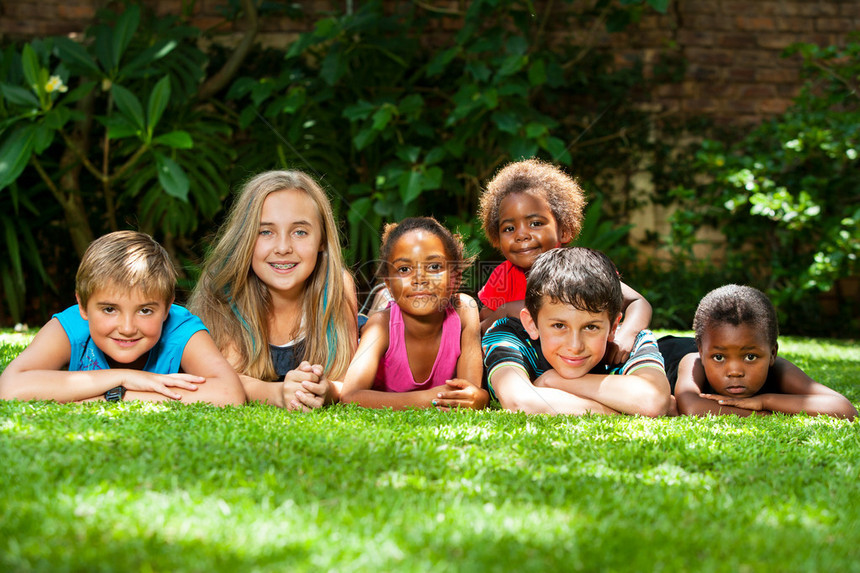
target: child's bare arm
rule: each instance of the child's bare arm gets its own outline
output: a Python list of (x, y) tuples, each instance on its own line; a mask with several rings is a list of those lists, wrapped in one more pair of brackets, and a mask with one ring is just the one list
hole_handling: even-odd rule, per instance
[(737, 407), (757, 411), (762, 410), (792, 414), (804, 412), (810, 415), (826, 415), (853, 420), (857, 415), (857, 411), (850, 401), (838, 392), (813, 380), (798, 367), (787, 360), (777, 357), (773, 367), (774, 372), (783, 393), (767, 393), (745, 398), (733, 398), (729, 396), (713, 395), (706, 395), (708, 399), (716, 401), (720, 405)]
[(208, 332), (204, 330), (200, 330), (193, 335), (186, 344), (181, 361), (181, 367), (184, 372), (203, 377), (206, 382), (199, 386), (193, 395), (183, 395), (183, 401), (192, 402), (205, 402), (220, 406), (244, 404), (246, 397), (238, 376), (233, 368), (220, 352)]
[[(350, 361), (355, 354), (358, 344), (358, 302), (356, 292), (355, 283), (352, 276), (348, 271), (344, 271), (344, 295), (347, 301), (348, 317), (348, 335), (350, 342)], [(341, 386), (339, 382), (333, 389), (334, 393), (327, 396), (327, 403), (339, 401)], [(342, 372), (331, 372), (329, 377), (333, 379), (342, 380), (346, 373), (345, 371)]]
[(619, 413), (632, 414), (654, 417), (666, 415), (669, 411), (671, 404), (668, 380), (663, 372), (656, 368), (644, 367), (636, 370), (635, 374), (617, 375), (588, 374), (576, 379), (565, 379), (553, 371), (548, 371), (534, 383), (547, 387), (564, 391), (584, 399), (591, 400)]
[(454, 408), (484, 409), (489, 402), (489, 395), (487, 391), (479, 387), (464, 379), (456, 378), (451, 380), (447, 381), (446, 385), (433, 388), (437, 393), (431, 404), (442, 410), (446, 410)]
[(474, 386), (480, 387), (483, 370), (483, 358), (481, 346), (480, 320), (476, 301), (467, 295), (459, 294), (459, 303), (456, 311), (461, 321), (460, 356), (457, 362), (456, 377), (467, 381)]
[(624, 314), (623, 322), (619, 326), (615, 334), (614, 341), (607, 346), (606, 360), (610, 364), (620, 364), (626, 362), (632, 351), (637, 336), (640, 331), (648, 328), (652, 315), (652, 308), (650, 304), (641, 294), (622, 282), (621, 284), (623, 299), (622, 310)]
[(767, 411), (754, 411), (750, 409), (727, 405), (721, 405), (717, 401), (706, 398), (702, 393), (707, 387), (705, 373), (698, 353), (690, 353), (682, 358), (678, 367), (678, 374), (674, 393), (679, 414), (703, 416), (708, 414), (719, 415), (735, 414), (742, 417), (750, 416), (754, 414), (765, 415), (771, 413)]
[[(230, 345), (222, 350), (222, 354), (237, 374), (248, 402), (258, 402), (284, 408), (288, 402), (294, 398), (294, 393), (298, 386), (293, 387), (290, 393), (285, 392), (285, 382), (272, 382), (261, 380), (243, 373), (241, 367), (241, 362), (239, 352), (235, 346)], [(285, 394), (289, 397), (285, 402)]]
[[(190, 373), (182, 374), (162, 375), (127, 369), (112, 369), (71, 372), (64, 370), (70, 362), (71, 346), (66, 332), (56, 318), (52, 318), (39, 332), (27, 348), (7, 366), (0, 378), (0, 398), (27, 400), (55, 400), (59, 402), (74, 402), (101, 398), (106, 391), (117, 386), (123, 386), (135, 393), (146, 394), (144, 399), (156, 400), (160, 397), (180, 399), (180, 391), (194, 392), (203, 379)], [(132, 393), (127, 399), (135, 399)]]
[(434, 388), (437, 392), (432, 404), (443, 409), (458, 407), (480, 409), (486, 406), (489, 401), (489, 394), (481, 388), (481, 380), (483, 372), (483, 357), (481, 348), (480, 321), (476, 301), (467, 295), (459, 294), (459, 302), (457, 311), (461, 324), (461, 338), (460, 343), (461, 353), (457, 363), (456, 378), (448, 381), (445, 388)]
[(511, 301), (500, 306), (495, 310), (491, 310), (487, 307), (483, 307), (480, 312), (480, 317), (481, 321), (480, 326), (481, 334), (485, 333), (488, 328), (497, 320), (504, 317), (519, 318), (521, 310), (524, 308), (524, 301)]
[[(245, 375), (240, 375), (241, 382), (249, 401), (257, 401), (290, 410), (306, 411), (337, 402), (341, 399), (342, 382), (338, 380), (345, 376), (345, 372), (333, 371), (325, 375), (323, 366), (311, 364), (303, 361), (298, 367), (286, 373), (283, 381), (275, 382), (264, 381)], [(344, 295), (347, 305), (347, 335), (350, 341), (350, 360), (355, 354), (358, 337), (358, 306), (354, 280), (349, 272), (343, 271)], [(233, 365), (237, 364), (229, 351), (228, 358)]]
[[(524, 370), (518, 366), (503, 364), (495, 369), (492, 373), (490, 383), (501, 404), (505, 409), (516, 412), (554, 414), (565, 414), (582, 415), (587, 413), (606, 414), (617, 414), (618, 412), (596, 401), (581, 397), (559, 389), (542, 385), (538, 386), (532, 384)], [(541, 377), (534, 383), (541, 384)]]
[(356, 403), (363, 406), (372, 407), (369, 403), (374, 402), (373, 395), (386, 393), (372, 390), (373, 385), (380, 361), (388, 348), (389, 338), (388, 325), (390, 314), (389, 310), (372, 313), (363, 329), (363, 333), (357, 350), (348, 368), (342, 385), (341, 396), (341, 401), (345, 403)]

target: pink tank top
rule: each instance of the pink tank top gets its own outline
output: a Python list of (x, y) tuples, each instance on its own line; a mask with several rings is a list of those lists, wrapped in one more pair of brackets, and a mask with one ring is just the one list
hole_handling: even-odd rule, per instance
[(401, 310), (397, 304), (392, 303), (390, 307), (389, 334), (389, 346), (379, 366), (372, 390), (392, 392), (404, 392), (427, 389), (445, 384), (449, 380), (455, 377), (457, 362), (460, 355), (461, 323), (458, 315), (453, 308), (447, 307), (442, 326), (442, 334), (439, 349), (429, 378), (422, 382), (416, 382), (410, 368), (406, 351), (404, 325)]

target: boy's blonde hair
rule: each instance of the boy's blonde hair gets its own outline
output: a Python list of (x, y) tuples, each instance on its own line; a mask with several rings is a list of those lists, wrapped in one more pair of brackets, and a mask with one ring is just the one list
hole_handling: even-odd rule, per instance
[(499, 238), (500, 205), (503, 199), (512, 194), (519, 193), (529, 193), (542, 196), (552, 212), (561, 234), (569, 234), (572, 240), (578, 236), (581, 230), (583, 218), (583, 212), (586, 202), (583, 191), (576, 181), (555, 165), (534, 158), (511, 163), (502, 168), (488, 184), (480, 199), (479, 215), (484, 232), (492, 245), (498, 249), (500, 243)]
[(93, 241), (86, 250), (76, 274), (76, 293), (80, 300), (80, 304), (85, 307), (90, 297), (96, 290), (110, 288), (132, 289), (137, 288), (146, 294), (156, 296), (168, 305), (174, 300), (177, 275), (175, 267), (165, 249), (149, 235), (134, 231), (117, 231), (105, 235)]
[(321, 224), (321, 250), (314, 270), (306, 282), (302, 313), (305, 339), (303, 360), (324, 366), (326, 376), (332, 379), (343, 378), (357, 343), (349, 334), (349, 325), (357, 316), (357, 309), (351, 308), (345, 295), (344, 264), (337, 230), (329, 199), (314, 179), (300, 171), (266, 171), (250, 179), (238, 194), (203, 266), (202, 273), (189, 301), (189, 309), (200, 317), (209, 329), (217, 345), (223, 352), (232, 347), (238, 354), (237, 371), (260, 380), (274, 380), (276, 376), (269, 348), (268, 324), (272, 309), (271, 298), (267, 287), (250, 269), (264, 201), (272, 193), (284, 190), (302, 190), (316, 206)]

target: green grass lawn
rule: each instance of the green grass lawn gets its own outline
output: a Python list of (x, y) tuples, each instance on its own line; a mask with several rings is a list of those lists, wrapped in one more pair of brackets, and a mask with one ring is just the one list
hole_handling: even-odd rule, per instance
[[(337, 406), (303, 415), (260, 406), (220, 409), (200, 405), (72, 404), (0, 402), (0, 571), (254, 571), (258, 570), (461, 571), (860, 571), (860, 422), (800, 416), (647, 419), (631, 417), (563, 417), (529, 416), (498, 411), (443, 413), (434, 411), (392, 412)], [(860, 350), (854, 342), (781, 338), (781, 354), (860, 405)], [(0, 336), (0, 368), (20, 350), (21, 337)]]

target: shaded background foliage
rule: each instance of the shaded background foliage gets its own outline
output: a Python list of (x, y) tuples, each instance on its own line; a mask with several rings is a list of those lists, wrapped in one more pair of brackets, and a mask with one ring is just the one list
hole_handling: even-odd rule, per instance
[[(697, 300), (709, 289), (729, 281), (746, 282), (766, 290), (779, 305), (787, 331), (856, 336), (858, 320), (809, 321), (808, 317), (821, 311), (819, 293), (856, 274), (859, 171), (856, 158), (858, 44), (836, 47), (798, 46), (810, 81), (790, 111), (747, 134), (717, 130), (705, 123), (674, 124), (639, 105), (656, 86), (677, 81), (685, 64), (669, 46), (645, 73), (642, 61), (616, 66), (611, 50), (560, 40), (550, 28), (601, 26), (614, 33), (651, 10), (666, 11), (668, 0), (535, 4), (510, 0), (478, 0), (460, 14), (415, 3), (364, 2), (354, 13), (316, 17), (310, 30), (284, 50), (251, 47), (258, 19), (281, 9), (298, 18), (297, 6), (237, 0), (225, 16), (243, 21), (246, 33), (238, 49), (200, 48), (201, 31), (178, 18), (155, 18), (133, 2), (117, 13), (105, 10), (79, 44), (65, 38), (47, 38), (4, 48), (0, 66), (0, 209), (5, 241), (2, 263), (6, 320), (39, 323), (71, 300), (71, 282), (81, 249), (94, 236), (122, 227), (141, 228), (165, 244), (184, 271), (183, 286), (191, 285), (208, 240), (230, 203), (230, 190), (260, 170), (285, 167), (309, 170), (327, 186), (343, 228), (345, 248), (362, 287), (368, 289), (382, 223), (412, 215), (433, 214), (461, 232), (482, 261), (500, 260), (480, 232), (474, 213), (482, 186), (504, 162), (534, 155), (557, 163), (579, 178), (592, 201), (580, 243), (605, 250), (655, 308), (654, 326), (687, 329)], [(675, 206), (670, 237), (650, 236), (646, 251), (629, 241), (631, 213), (647, 203)], [(725, 230), (725, 243), (710, 249), (717, 257), (697, 257), (698, 230), (709, 225)], [(478, 266), (466, 286), (478, 288), (490, 270)], [(645, 194), (633, 182), (642, 172), (649, 174), (653, 187)]]

